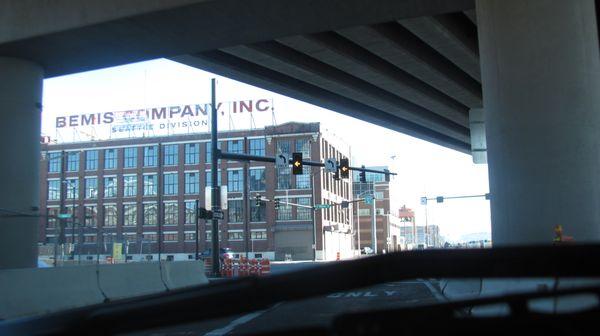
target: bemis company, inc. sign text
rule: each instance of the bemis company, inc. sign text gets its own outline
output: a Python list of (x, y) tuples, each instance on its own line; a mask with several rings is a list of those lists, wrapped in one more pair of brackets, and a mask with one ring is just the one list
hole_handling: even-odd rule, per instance
[[(107, 125), (111, 127), (111, 133), (115, 133), (136, 130), (153, 130), (156, 126), (160, 129), (171, 129), (181, 127), (195, 127), (208, 125), (208, 119), (211, 109), (211, 104), (189, 104), (180, 105), (156, 107), (114, 112), (106, 112), (55, 117), (55, 128), (60, 129), (72, 127)], [(228, 114), (232, 117), (237, 114), (245, 114), (257, 112), (265, 112), (271, 109), (272, 102), (268, 99), (258, 99), (254, 100), (243, 100), (217, 103), (217, 111), (222, 115)]]

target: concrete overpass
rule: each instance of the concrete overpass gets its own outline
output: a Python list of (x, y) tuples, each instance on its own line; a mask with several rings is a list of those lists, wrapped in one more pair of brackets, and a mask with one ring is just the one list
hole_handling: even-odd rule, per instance
[[(597, 241), (600, 237), (599, 187), (600, 139), (594, 134), (600, 123), (598, 114), (600, 61), (595, 1), (589, 0), (572, 1), (516, 0), (439, 1), (429, 0), (341, 0), (239, 1), (227, 0), (127, 1), (56, 1), (49, 3), (8, 0), (0, 2), (0, 78), (10, 78), (0, 83), (0, 156), (11, 159), (0, 165), (0, 181), (5, 189), (0, 196), (0, 207), (30, 214), (38, 202), (37, 168), (41, 83), (46, 78), (160, 57), (165, 57), (293, 97), (466, 153), (471, 152), (469, 110), (483, 108), (486, 123), (492, 214), (492, 234), (495, 244), (550, 243), (554, 225), (560, 224), (579, 241)], [(32, 266), (35, 254), (35, 219), (24, 217), (4, 219), (0, 231), (0, 268)], [(23, 144), (19, 151), (14, 150), (14, 142)]]

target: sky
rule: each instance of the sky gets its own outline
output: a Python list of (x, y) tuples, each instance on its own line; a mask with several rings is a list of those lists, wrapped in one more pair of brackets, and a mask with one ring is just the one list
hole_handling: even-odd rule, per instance
[[(263, 98), (272, 100), (275, 122), (282, 123), (290, 121), (317, 122), (350, 145), (354, 164), (369, 166), (389, 166), (392, 172), (399, 173), (391, 180), (392, 212), (404, 205), (415, 210), (417, 225), (439, 225), (441, 233), (448, 241), (458, 241), (463, 235), (490, 231), (490, 217), (489, 202), (481, 198), (449, 200), (439, 204), (430, 201), (426, 207), (419, 204), (420, 197), (475, 195), (485, 194), (489, 191), (487, 165), (473, 164), (470, 156), (378, 126), (322, 108), (172, 61), (160, 59), (48, 79), (44, 81), (42, 124), (42, 134), (62, 142), (87, 140), (91, 134), (99, 138), (110, 137), (107, 126), (78, 128), (78, 132), (64, 128), (57, 131), (55, 124), (56, 117), (81, 114), (210, 102), (210, 78), (217, 78), (217, 101), (231, 101)], [(268, 113), (255, 121), (257, 128), (273, 124), (272, 114)], [(251, 127), (250, 120), (237, 120), (233, 126), (238, 129), (246, 129)]]

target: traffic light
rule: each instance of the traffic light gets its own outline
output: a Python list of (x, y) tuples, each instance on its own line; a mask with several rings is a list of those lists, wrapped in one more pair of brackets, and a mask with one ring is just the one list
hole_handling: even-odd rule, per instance
[[(361, 171), (359, 174), (360, 180), (361, 183), (365, 183), (367, 182), (366, 177), (366, 173), (365, 171)], [(365, 168), (364, 164), (362, 167), (361, 165), (361, 168)]]
[(443, 203), (444, 199), (444, 197), (442, 196), (437, 196), (436, 199), (437, 203)]
[(338, 180), (340, 180), (340, 177), (339, 170), (336, 170), (333, 176), (333, 179), (337, 181)]
[(256, 206), (259, 207), (261, 203), (261, 197), (260, 195), (256, 195), (255, 200), (256, 200), (255, 203)]
[(347, 201), (342, 201), (341, 204), (341, 208), (345, 209), (349, 207), (349, 202)]
[(292, 171), (294, 175), (299, 175), (303, 174), (303, 168), (302, 157), (302, 153), (293, 153)]
[(343, 158), (341, 159), (340, 160), (340, 164), (341, 178), (349, 178), (349, 161), (347, 158)]
[(384, 169), (385, 175), (385, 182), (390, 182), (390, 174), (388, 169)]
[(280, 201), (279, 200), (275, 200), (274, 202), (274, 206), (275, 210), (278, 210), (280, 205)]

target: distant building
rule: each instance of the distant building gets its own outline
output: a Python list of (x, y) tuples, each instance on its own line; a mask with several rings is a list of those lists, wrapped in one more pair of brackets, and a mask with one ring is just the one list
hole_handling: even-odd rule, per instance
[[(400, 237), (401, 235), (400, 229), (401, 225), (400, 221), (390, 210), (390, 187), (383, 174), (372, 173), (366, 172), (366, 183), (360, 182), (359, 171), (353, 171), (353, 191), (354, 199), (364, 198), (372, 194), (375, 198), (375, 214), (372, 213), (372, 205), (369, 205), (364, 202), (353, 203), (354, 229), (356, 233), (355, 238), (355, 246), (358, 247), (372, 246), (372, 216), (375, 216), (377, 237), (377, 249), (379, 253), (386, 251), (396, 251), (402, 249)], [(388, 167), (384, 166), (372, 166), (368, 169), (380, 170), (382, 171)]]
[(423, 244), (427, 247), (433, 248), (437, 248), (442, 247), (443, 243), (439, 233), (439, 225), (430, 225), (424, 226), (419, 224), (416, 228), (416, 245)]
[(416, 225), (415, 214), (413, 210), (403, 205), (398, 211), (398, 217), (402, 224), (400, 228), (400, 236), (404, 237), (407, 248), (414, 248), (416, 244)]
[[(182, 260), (194, 257), (197, 236), (200, 253), (211, 247), (211, 226), (202, 220), (196, 232), (196, 200), (204, 208), (206, 187), (211, 185), (210, 133), (171, 136), (119, 139), (57, 144), (42, 144), (40, 209), (43, 215), (40, 220), (39, 240), (41, 244), (59, 243), (62, 255), (82, 254), (85, 258), (95, 258), (97, 253), (103, 258), (111, 254), (113, 243), (122, 244), (125, 257), (131, 260), (157, 260), (160, 245), (162, 259)], [(317, 259), (335, 259), (338, 252), (344, 257), (352, 254), (351, 211), (338, 207), (314, 212), (310, 207), (313, 203), (330, 204), (351, 199), (352, 185), (349, 179), (336, 181), (321, 169), (305, 166), (303, 175), (291, 175), (291, 169), (277, 170), (272, 163), (250, 162), (248, 176), (243, 175), (243, 162), (220, 160), (217, 184), (228, 187), (227, 207), (224, 220), (220, 221), (220, 245), (242, 255), (248, 248), (250, 257), (312, 259), (314, 236)], [(219, 146), (224, 151), (274, 157), (277, 152), (302, 152), (306, 159), (319, 162), (328, 157), (349, 157), (349, 148), (322, 129), (318, 123), (297, 123), (293, 122), (261, 129), (219, 132)], [(275, 211), (273, 203), (254, 204), (253, 198), (258, 194), (268, 199), (285, 199), (307, 207), (281, 206)], [(244, 183), (248, 188), (251, 201), (244, 202)], [(57, 214), (73, 214), (70, 219), (56, 219)]]

